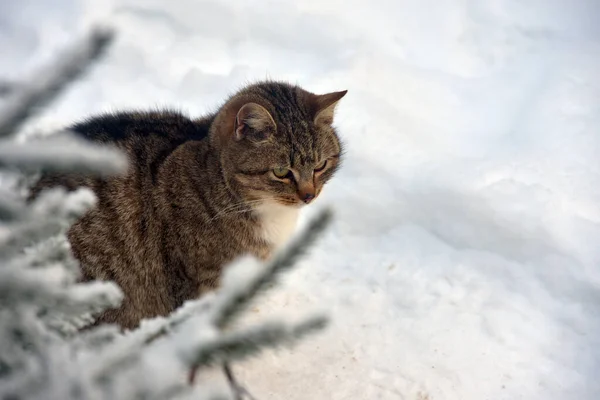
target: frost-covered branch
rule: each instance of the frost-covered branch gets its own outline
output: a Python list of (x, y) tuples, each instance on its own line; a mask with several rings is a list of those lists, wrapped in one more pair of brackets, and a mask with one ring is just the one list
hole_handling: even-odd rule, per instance
[(47, 105), (69, 85), (82, 75), (93, 62), (100, 56), (110, 43), (113, 37), (112, 31), (106, 29), (96, 28), (80, 44), (56, 59), (55, 64), (36, 73), (36, 78), (30, 82), (22, 85), (7, 98), (7, 105), (0, 112), (0, 137), (5, 137), (15, 134), (25, 121), (35, 113)]
[(118, 150), (78, 138), (67, 132), (59, 134), (53, 134), (49, 137), (23, 143), (8, 141), (0, 142), (0, 154), (1, 166), (17, 168), (24, 172), (65, 172), (76, 171), (80, 175), (113, 175), (126, 169), (127, 163), (126, 157)]
[[(63, 315), (67, 320), (78, 314), (113, 307), (120, 302), (122, 294), (114, 284), (107, 282), (102, 283), (76, 284), (75, 263), (63, 238), (56, 240), (74, 219), (82, 215), (95, 201), (94, 196), (77, 193), (69, 194), (60, 190), (47, 192), (32, 204), (26, 204), (22, 196), (2, 186), (0, 195), (0, 398), (66, 398), (71, 387), (69, 382), (55, 379), (55, 371), (61, 371), (65, 377), (85, 373), (81, 366), (70, 369), (65, 361), (74, 354), (72, 343), (59, 336), (52, 326)], [(67, 172), (115, 172), (123, 169), (122, 156), (86, 147), (65, 139), (59, 143), (49, 139), (42, 145), (18, 144), (13, 141), (15, 133), (36, 111), (45, 106), (84, 71), (98, 56), (110, 41), (111, 33), (103, 30), (95, 30), (84, 42), (56, 60), (52, 67), (38, 71), (34, 80), (12, 87), (0, 110), (0, 153), (0, 167), (11, 167), (11, 173), (45, 169)], [(89, 398), (88, 394), (96, 389), (89, 387), (81, 389), (78, 398)], [(85, 385), (83, 381), (73, 385)]]
[(90, 207), (94, 205), (96, 199), (90, 191), (84, 189), (68, 194), (63, 190), (55, 189), (45, 193), (31, 205), (21, 219), (18, 224), (7, 224), (8, 232), (0, 240), (0, 259), (17, 256), (25, 246), (31, 245), (44, 239), (54, 236), (63, 230)]
[(190, 357), (188, 361), (192, 368), (214, 365), (226, 361), (243, 360), (268, 348), (274, 348), (286, 344), (291, 344), (309, 334), (324, 328), (329, 320), (324, 316), (312, 316), (298, 323), (289, 325), (281, 322), (267, 322), (255, 327), (229, 333), (224, 333), (220, 337), (204, 341), (198, 344), (196, 348), (191, 349), (190, 354), (186, 354), (185, 358)]
[(211, 317), (214, 325), (220, 328), (227, 326), (241, 313), (248, 307), (252, 299), (276, 281), (280, 274), (292, 268), (330, 223), (332, 218), (332, 211), (326, 208), (310, 221), (304, 232), (300, 235), (287, 247), (286, 251), (279, 253), (262, 269), (261, 273), (248, 278), (248, 282), (245, 282), (237, 287), (233, 288), (218, 299), (212, 311)]

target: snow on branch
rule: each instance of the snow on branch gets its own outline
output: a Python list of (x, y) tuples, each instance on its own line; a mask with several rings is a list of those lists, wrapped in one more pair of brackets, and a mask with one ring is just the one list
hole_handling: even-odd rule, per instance
[(56, 59), (55, 64), (35, 74), (36, 78), (27, 84), (23, 84), (6, 98), (7, 105), (0, 112), (0, 137), (5, 137), (15, 134), (25, 121), (38, 111), (47, 105), (70, 84), (82, 75), (88, 68), (103, 52), (111, 42), (113, 37), (112, 31), (96, 27), (80, 44)]
[(280, 274), (292, 268), (330, 223), (332, 218), (332, 210), (326, 209), (320, 212), (310, 222), (304, 232), (289, 244), (285, 252), (279, 253), (259, 273), (254, 276), (247, 277), (247, 281), (231, 289), (218, 299), (211, 313), (212, 323), (219, 328), (223, 328), (233, 322), (238, 315), (247, 309), (252, 299), (275, 282)]
[(32, 204), (23, 215), (18, 224), (12, 223), (7, 225), (8, 232), (0, 237), (0, 260), (17, 256), (25, 247), (41, 241), (42, 239), (51, 237), (59, 233), (67, 227), (77, 218), (81, 216), (87, 209), (95, 204), (95, 198), (89, 190), (81, 189), (72, 193), (67, 193), (61, 189), (54, 189), (45, 193)]
[(75, 171), (79, 174), (94, 175), (112, 175), (125, 170), (128, 161), (122, 152), (104, 145), (99, 145), (74, 136), (68, 132), (53, 134), (49, 137), (38, 139), (24, 143), (19, 143), (12, 141), (6, 141), (0, 142), (0, 166), (17, 168), (24, 172), (66, 172)]
[[(82, 365), (70, 368), (64, 362), (73, 356), (75, 347), (53, 328), (61, 317), (71, 321), (78, 314), (104, 310), (119, 304), (122, 298), (121, 290), (111, 282), (94, 282), (87, 284), (75, 284), (76, 278), (75, 261), (71, 255), (63, 233), (72, 221), (80, 216), (95, 204), (95, 197), (87, 190), (67, 194), (64, 190), (49, 191), (30, 204), (25, 203), (23, 196), (7, 186), (0, 188), (0, 398), (69, 398), (70, 383), (55, 378), (56, 371), (68, 375), (86, 374)], [(19, 128), (36, 112), (45, 106), (85, 71), (90, 64), (97, 59), (112, 37), (110, 32), (96, 28), (84, 42), (61, 57), (49, 68), (39, 71), (32, 83), (24, 82), (11, 88), (0, 111), (0, 153), (0, 172), (27, 172), (45, 170), (84, 173), (116, 173), (124, 168), (123, 156), (111, 150), (92, 148), (63, 135), (47, 140), (43, 143), (18, 145), (12, 141)], [(90, 387), (80, 390), (81, 398), (91, 398), (83, 394), (96, 390)]]
[(243, 360), (271, 347), (278, 347), (284, 344), (290, 344), (301, 339), (308, 334), (321, 330), (327, 325), (328, 319), (324, 316), (319, 315), (306, 318), (301, 322), (294, 324), (287, 324), (280, 322), (264, 322), (258, 326), (231, 333), (224, 333), (219, 337), (201, 342), (194, 348), (187, 351), (182, 355), (192, 368), (204, 367), (227, 361)]

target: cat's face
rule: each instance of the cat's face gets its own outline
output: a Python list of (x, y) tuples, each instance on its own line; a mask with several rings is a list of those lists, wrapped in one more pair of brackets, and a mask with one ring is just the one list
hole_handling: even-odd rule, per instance
[(309, 203), (315, 199), (340, 165), (342, 149), (339, 139), (332, 125), (335, 105), (347, 92), (337, 92), (319, 96), (289, 85), (274, 83), (256, 85), (236, 96), (230, 106), (235, 112), (225, 113), (233, 121), (220, 125), (226, 132), (220, 132), (222, 161), (227, 179), (237, 187), (247, 201), (257, 203), (271, 201), (294, 208)]

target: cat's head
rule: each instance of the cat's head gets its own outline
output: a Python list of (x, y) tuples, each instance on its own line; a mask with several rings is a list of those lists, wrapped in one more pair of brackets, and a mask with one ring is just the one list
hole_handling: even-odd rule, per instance
[(249, 86), (232, 97), (221, 109), (211, 127), (211, 143), (219, 150), (223, 171), (229, 185), (240, 193), (246, 200), (255, 202), (270, 201), (291, 206), (307, 205), (318, 196), (324, 186), (341, 164), (342, 146), (332, 124), (335, 107), (346, 91), (317, 95), (292, 85), (274, 82), (267, 82)]

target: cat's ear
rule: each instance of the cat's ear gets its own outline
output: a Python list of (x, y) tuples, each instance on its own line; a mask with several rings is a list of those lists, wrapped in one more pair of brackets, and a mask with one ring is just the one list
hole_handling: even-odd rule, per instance
[(313, 95), (311, 100), (314, 114), (314, 121), (315, 125), (331, 125), (333, 122), (334, 111), (337, 104), (346, 94), (347, 90), (335, 92), (320, 95)]
[(243, 105), (239, 110), (236, 116), (234, 126), (234, 138), (238, 141), (247, 138), (257, 142), (268, 140), (270, 136), (274, 134), (276, 130), (276, 125), (270, 113), (262, 106), (256, 103), (249, 102)]

